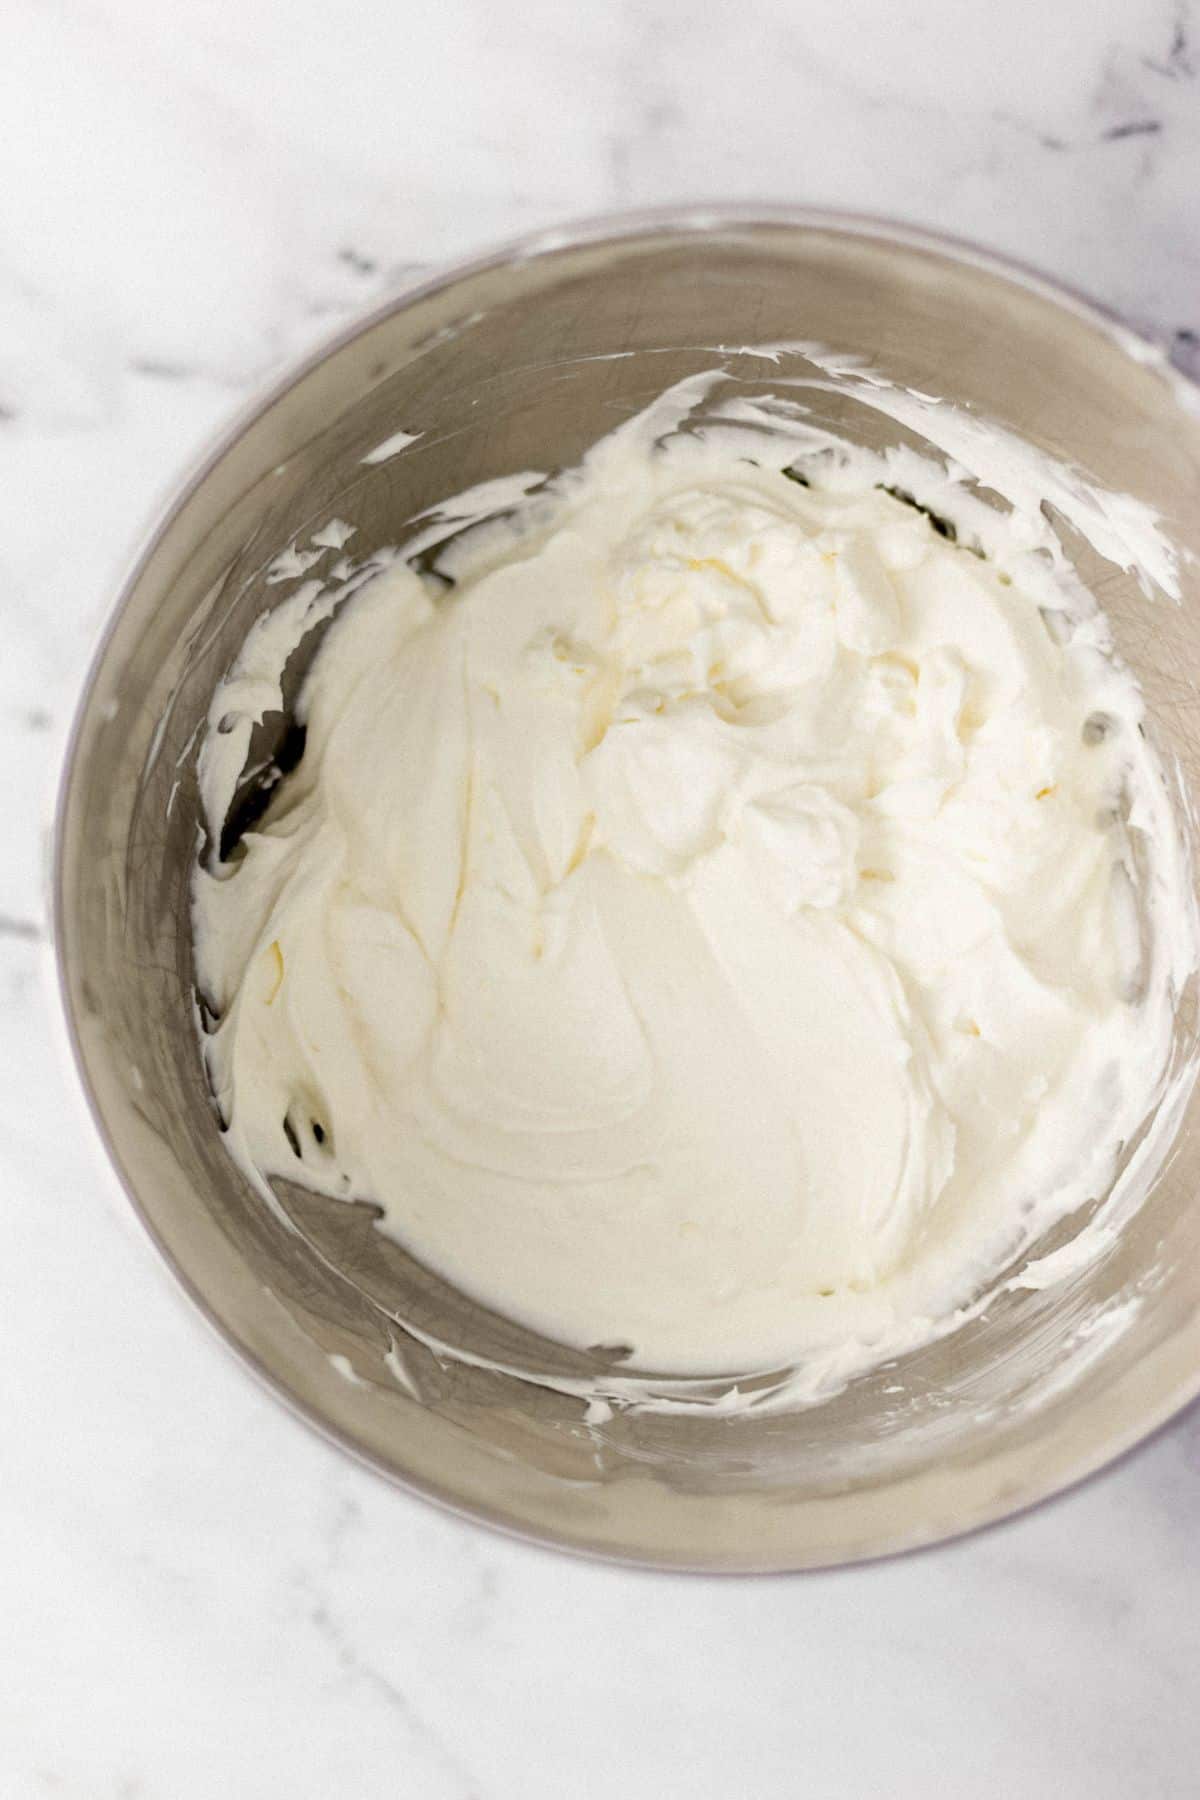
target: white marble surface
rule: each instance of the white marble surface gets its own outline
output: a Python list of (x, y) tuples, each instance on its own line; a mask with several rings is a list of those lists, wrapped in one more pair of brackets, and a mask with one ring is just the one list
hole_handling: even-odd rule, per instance
[(533, 225), (608, 206), (697, 197), (799, 198), (894, 213), (974, 235), (1090, 289), (1192, 354), (1200, 333), (1200, 16), (1185, 1), (751, 0), (607, 4), (288, 0), (5, 0), (0, 10), (0, 747), (8, 821), (0, 867), (0, 1072), (8, 1099), (0, 1162), (6, 1226), (0, 1281), (0, 1796), (77, 1800), (329, 1800), (664, 1796), (1191, 1796), (1198, 1788), (1200, 1414), (1084, 1490), (980, 1539), (886, 1566), (796, 1580), (721, 1583), (630, 1575), (538, 1553), (454, 1522), (346, 1464), (264, 1398), (189, 1313), (104, 1187), (74, 1114), (47, 1022), (40, 874), (49, 771), (88, 645), (125, 552), (176, 471), (256, 379), (417, 266)]

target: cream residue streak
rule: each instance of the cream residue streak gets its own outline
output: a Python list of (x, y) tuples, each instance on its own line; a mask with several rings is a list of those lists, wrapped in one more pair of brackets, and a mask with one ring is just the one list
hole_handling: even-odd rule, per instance
[[(1003, 516), (962, 490), (961, 477), (902, 449), (877, 456), (836, 444), (786, 399), (714, 401), (715, 374), (680, 383), (552, 484), (528, 473), (450, 501), (415, 540), (423, 548), (455, 521), (472, 527), (442, 555), (453, 591), (397, 560), (356, 574), (299, 699), (307, 750), (237, 862), (199, 870), (193, 900), (198, 977), (220, 1020), (205, 1047), (232, 1154), (256, 1180), (285, 1175), (331, 1196), (369, 1198), (411, 1253), (489, 1306), (571, 1346), (625, 1345), (633, 1352), (620, 1378), (558, 1385), (600, 1403), (690, 1405), (688, 1376), (795, 1370), (770, 1392), (806, 1398), (945, 1330), (1055, 1221), (1110, 1185), (1118, 1151), (1151, 1112), (1166, 1074), (1174, 995), (1195, 960), (1186, 861), (1132, 678), (1109, 656), (1105, 621), (1048, 543), (1036, 506)], [(223, 818), (254, 719), (278, 702), (284, 649), (344, 596), (309, 587), (268, 617), (215, 697), (200, 772), (210, 829)], [(942, 536), (914, 499), (958, 520), (960, 542)], [(700, 1392), (694, 1404), (735, 1404), (729, 1382)], [(684, 1378), (642, 1385), (638, 1368)]]

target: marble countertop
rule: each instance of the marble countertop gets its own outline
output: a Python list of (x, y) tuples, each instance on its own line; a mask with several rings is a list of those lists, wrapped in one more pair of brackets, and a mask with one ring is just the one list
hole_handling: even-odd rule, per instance
[(798, 1579), (723, 1581), (628, 1575), (489, 1536), (386, 1487), (301, 1429), (242, 1373), (189, 1312), (102, 1181), (72, 1104), (50, 1024), (41, 880), (51, 772), (89, 645), (126, 552), (179, 469), (260, 378), (419, 267), (529, 227), (615, 206), (699, 198), (797, 199), (896, 214), (973, 236), (1088, 289), (1193, 358), (1200, 343), (1200, 14), (1184, 0), (1084, 0), (967, 7), (962, 0), (769, 0), (607, 3), (369, 0), (339, 11), (315, 0), (6, 0), (0, 11), (0, 496), (0, 749), (10, 818), (0, 865), (0, 1070), (9, 1100), (1, 1160), (7, 1229), (0, 1275), (0, 1793), (8, 1800), (323, 1800), (754, 1796), (1187, 1796), (1196, 1791), (1200, 1638), (1200, 1414), (1192, 1411), (1123, 1465), (1040, 1512), (968, 1542), (881, 1566)]

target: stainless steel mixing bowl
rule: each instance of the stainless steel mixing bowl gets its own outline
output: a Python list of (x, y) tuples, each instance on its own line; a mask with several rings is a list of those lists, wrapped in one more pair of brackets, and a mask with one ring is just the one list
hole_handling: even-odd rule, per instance
[[(464, 1300), (373, 1229), (371, 1209), (282, 1190), (298, 1231), (282, 1226), (226, 1158), (198, 1054), (186, 893), (197, 841), (196, 742), (211, 694), (257, 614), (292, 590), (264, 579), (271, 557), (337, 515), (356, 526), (355, 553), (401, 540), (418, 510), (491, 476), (572, 464), (593, 439), (682, 375), (714, 365), (713, 347), (802, 338), (860, 354), (898, 381), (970, 407), (1160, 510), (1180, 546), (1200, 552), (1200, 422), (1162, 358), (1091, 305), (965, 247), (867, 220), (769, 209), (610, 220), (526, 243), (454, 270), (395, 299), (282, 383), (220, 442), (172, 506), (129, 578), (86, 687), (64, 775), (57, 841), (55, 921), (63, 991), (80, 1072), (106, 1146), (142, 1219), (187, 1289), (245, 1360), (306, 1418), (382, 1472), (469, 1515), (553, 1544), (650, 1565), (730, 1571), (806, 1568), (916, 1546), (1000, 1518), (1078, 1479), (1150, 1432), (1200, 1389), (1200, 1105), (1186, 1111), (1178, 1153), (1113, 1252), (1055, 1291), (1005, 1294), (980, 1320), (810, 1410), (772, 1417), (621, 1416), (589, 1429), (580, 1402), (538, 1383), (538, 1374), (579, 1375), (602, 1363), (543, 1342)], [(1156, 737), (1196, 795), (1200, 576), (1185, 564), (1183, 605), (1147, 601), (1132, 580), (1080, 548), (1080, 560), (1145, 688)], [(905, 434), (831, 393), (824, 412), (844, 434), (877, 444)], [(522, 1377), (430, 1354), (397, 1320), (522, 1371)], [(362, 459), (398, 428), (423, 435), (407, 453), (374, 465)], [(771, 364), (733, 352), (727, 364), (757, 391), (771, 390)], [(1094, 1334), (1073, 1383), (1061, 1374), (1098, 1318), (1125, 1327)], [(1190, 1001), (1180, 1012), (1180, 1045), (1194, 1034)]]

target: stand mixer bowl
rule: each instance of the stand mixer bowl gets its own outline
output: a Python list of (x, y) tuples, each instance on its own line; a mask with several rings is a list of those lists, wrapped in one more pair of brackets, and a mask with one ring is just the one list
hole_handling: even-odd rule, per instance
[[(771, 208), (617, 218), (527, 242), (438, 276), (366, 318), (276, 387), (219, 442), (174, 502), (129, 576), (86, 686), (63, 775), (54, 874), (55, 933), (64, 1001), (78, 1069), (102, 1139), (137, 1212), (186, 1289), (241, 1357), (308, 1421), (384, 1474), (465, 1514), (543, 1542), (642, 1565), (716, 1571), (789, 1570), (866, 1558), (934, 1541), (1001, 1518), (1072, 1483), (1144, 1437), (1200, 1391), (1200, 1102), (1184, 1094), (1174, 1152), (1111, 1250), (1048, 1291), (1007, 1291), (960, 1330), (854, 1382), (819, 1406), (769, 1415), (620, 1413), (600, 1424), (562, 1385), (583, 1383), (603, 1362), (547, 1342), (467, 1300), (374, 1229), (374, 1212), (282, 1184), (280, 1219), (226, 1156), (200, 1056), (187, 900), (201, 822), (195, 759), (211, 696), (255, 619), (299, 585), (266, 577), (274, 557), (336, 516), (354, 526), (354, 556), (403, 541), (419, 511), (488, 478), (575, 464), (591, 442), (681, 377), (722, 363), (754, 393), (770, 392), (772, 365), (740, 346), (803, 338), (858, 357), (902, 386), (941, 396), (1156, 509), (1181, 552), (1182, 604), (1148, 599), (1131, 576), (1069, 541), (1146, 696), (1151, 733), (1192, 809), (1200, 796), (1199, 669), (1200, 406), (1162, 356), (1088, 303), (964, 246), (867, 219)], [(905, 436), (898, 425), (839, 396), (835, 378), (817, 420), (876, 448)], [(1176, 1027), (1181, 1065), (1196, 1044), (1193, 996), (1184, 994)], [(400, 429), (420, 437), (405, 453), (370, 459)], [(287, 717), (266, 722), (264, 754), (280, 748)]]

